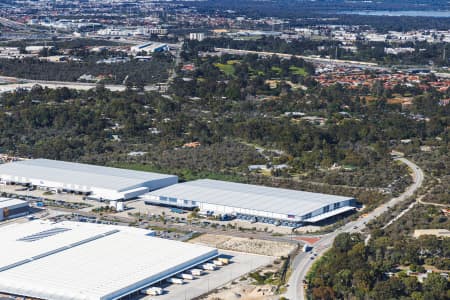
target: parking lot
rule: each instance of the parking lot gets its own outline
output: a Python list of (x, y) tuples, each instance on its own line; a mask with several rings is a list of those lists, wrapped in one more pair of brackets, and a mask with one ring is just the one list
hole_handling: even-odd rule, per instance
[(263, 223), (258, 222), (252, 223), (247, 220), (236, 219), (225, 221), (212, 220), (204, 217), (188, 221), (189, 210), (181, 214), (173, 211), (168, 207), (163, 207), (155, 205), (146, 205), (143, 200), (137, 200), (126, 201), (127, 209), (123, 212), (118, 213), (114, 215), (127, 217), (131, 214), (139, 214), (146, 219), (150, 218), (154, 220), (164, 220), (168, 223), (176, 224), (182, 226), (186, 226), (186, 230), (195, 230), (195, 227), (199, 227), (208, 228), (226, 231), (233, 230), (244, 230), (263, 231), (271, 233), (288, 234), (292, 234), (292, 228), (285, 226), (277, 226), (273, 224)]
[(221, 256), (231, 257), (231, 263), (214, 271), (208, 271), (203, 275), (193, 280), (186, 280), (183, 285), (171, 284), (162, 285), (165, 291), (164, 295), (154, 296), (143, 296), (139, 299), (151, 300), (149, 299), (174, 300), (192, 299), (212, 291), (217, 288), (222, 286), (254, 270), (269, 264), (273, 262), (276, 259), (273, 257), (249, 254), (229, 251), (220, 251)]
[(61, 201), (75, 204), (76, 203), (81, 203), (88, 204), (90, 207), (83, 209), (89, 211), (93, 208), (103, 206), (108, 204), (92, 200), (83, 200), (83, 197), (84, 196), (70, 193), (61, 193), (57, 194), (46, 192), (48, 191), (38, 189), (32, 190), (26, 188), (20, 185), (6, 185), (2, 184), (0, 187), (0, 192), (8, 193), (13, 194), (20, 195), (29, 200), (33, 199), (46, 198), (52, 200)]
[(125, 201), (126, 210), (122, 212), (115, 214), (118, 216), (122, 216), (126, 217), (130, 214), (140, 214), (146, 216), (156, 216), (160, 215), (173, 216), (182, 217), (186, 218), (187, 213), (181, 214), (174, 214), (170, 212), (170, 208), (150, 205), (146, 205), (143, 200), (136, 199), (136, 200)]
[[(227, 221), (222, 221), (216, 220), (202, 216), (192, 219), (188, 218), (190, 211), (186, 211), (153, 205), (147, 205), (142, 199), (136, 199), (125, 202), (126, 207), (125, 211), (116, 213), (105, 213), (111, 216), (123, 217), (128, 219), (132, 218), (161, 223), (157, 226), (163, 226), (167, 224), (173, 224), (179, 226), (182, 231), (194, 231), (198, 228), (225, 231), (235, 230), (240, 231), (265, 232), (275, 234), (292, 234), (293, 228), (286, 226), (278, 226), (268, 223), (257, 222), (253, 223), (251, 220), (235, 219)], [(54, 194), (46, 191), (37, 189), (31, 190), (19, 185), (0, 185), (0, 192), (4, 192), (8, 194), (20, 195), (24, 200), (36, 200), (45, 198), (55, 202), (45, 204), (55, 208), (59, 207), (76, 211), (92, 212), (93, 209), (103, 207), (110, 204), (107, 202), (101, 202), (93, 200), (85, 200), (82, 195), (67, 193)], [(311, 226), (296, 228), (296, 232), (314, 231), (318, 229)]]

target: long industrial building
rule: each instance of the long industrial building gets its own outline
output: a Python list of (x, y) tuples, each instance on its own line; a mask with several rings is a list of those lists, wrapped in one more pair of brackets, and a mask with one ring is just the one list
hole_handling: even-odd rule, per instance
[(114, 168), (76, 163), (44, 159), (33, 159), (8, 163), (0, 165), (0, 182), (5, 184), (17, 184), (37, 187), (55, 191), (56, 192), (72, 192), (84, 194), (93, 199), (102, 200), (125, 200), (133, 198), (153, 190), (171, 185), (178, 182), (178, 176)]
[(23, 216), (29, 214), (29, 205), (27, 201), (20, 200), (18, 199), (6, 198), (0, 197), (0, 221)]
[(142, 196), (147, 204), (154, 204), (180, 207), (188, 209), (199, 208), (201, 212), (217, 215), (230, 214), (242, 219), (267, 223), (278, 224), (295, 227), (308, 223), (315, 223), (354, 209), (355, 199), (351, 197), (346, 197), (278, 188), (236, 183), (205, 179), (177, 184), (155, 191), (146, 194)]
[(18, 296), (42, 299), (75, 300), (109, 300), (123, 298), (152, 285), (157, 286), (160, 282), (214, 258), (218, 256), (217, 249), (209, 247), (148, 236), (148, 231), (143, 229), (87, 223), (71, 222), (52, 223), (47, 221), (37, 220), (31, 222), (0, 227), (1, 252), (0, 259), (0, 292)]
[(149, 42), (131, 47), (131, 52), (136, 54), (137, 53), (142, 52), (151, 53), (168, 51), (170, 49), (169, 48), (167, 44), (152, 42)]

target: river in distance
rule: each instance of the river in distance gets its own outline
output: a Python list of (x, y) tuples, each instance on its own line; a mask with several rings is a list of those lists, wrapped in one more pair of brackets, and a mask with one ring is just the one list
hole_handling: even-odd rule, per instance
[(396, 11), (380, 10), (355, 10), (353, 11), (339, 11), (338, 14), (352, 14), (363, 15), (386, 16), (401, 16), (424, 17), (441, 17), (446, 18), (450, 17), (450, 11), (438, 11), (426, 10), (422, 11), (414, 10), (400, 10)]

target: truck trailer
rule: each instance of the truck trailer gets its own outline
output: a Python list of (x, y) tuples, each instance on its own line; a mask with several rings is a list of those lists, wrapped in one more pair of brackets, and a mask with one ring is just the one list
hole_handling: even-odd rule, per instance
[(196, 278), (191, 274), (185, 273), (181, 273), (180, 275), (179, 273), (177, 277), (182, 279), (189, 280), (193, 280)]
[(175, 278), (171, 277), (173, 278), (168, 278), (166, 281), (170, 283), (177, 284), (183, 285), (182, 284), (184, 283), (183, 279), (177, 278)]
[(162, 288), (156, 287), (149, 287), (151, 288), (146, 288), (141, 290), (140, 293), (142, 294), (154, 296), (162, 295), (164, 291)]
[(195, 276), (200, 276), (204, 274), (203, 270), (199, 269), (192, 269), (187, 271), (186, 272), (186, 273), (191, 274)]

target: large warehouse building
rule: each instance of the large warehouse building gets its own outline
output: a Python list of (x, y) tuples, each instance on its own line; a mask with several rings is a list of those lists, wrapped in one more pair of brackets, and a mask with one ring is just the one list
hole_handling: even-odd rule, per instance
[(146, 194), (142, 196), (147, 204), (153, 204), (182, 207), (187, 209), (198, 208), (203, 212), (216, 215), (232, 214), (239, 218), (254, 221), (296, 227), (306, 223), (315, 223), (354, 209), (355, 198), (339, 196), (285, 189), (212, 180), (206, 179), (177, 184), (155, 191)]
[(0, 197), (0, 221), (23, 216), (29, 214), (29, 206), (28, 202), (21, 200), (17, 199), (7, 198)]
[(167, 44), (151, 42), (147, 42), (147, 43), (142, 44), (131, 47), (131, 52), (135, 54), (142, 52), (151, 53), (168, 51), (169, 49), (168, 45)]
[(33, 186), (50, 190), (57, 192), (72, 192), (81, 193), (89, 196), (89, 198), (101, 200), (125, 200), (134, 198), (147, 192), (174, 184), (178, 182), (177, 176), (99, 166), (67, 162), (44, 159), (33, 159), (28, 160), (13, 162), (0, 165), (0, 181), (3, 183), (9, 183)]
[(73, 222), (53, 223), (37, 220), (28, 223), (11, 225), (0, 228), (0, 236), (2, 252), (0, 256), (0, 292), (15, 295), (41, 299), (76, 300), (92, 300), (119, 299), (152, 285), (158, 285), (161, 281), (169, 278), (218, 256), (217, 249), (204, 246), (147, 236), (147, 230), (132, 229), (125, 227)]

